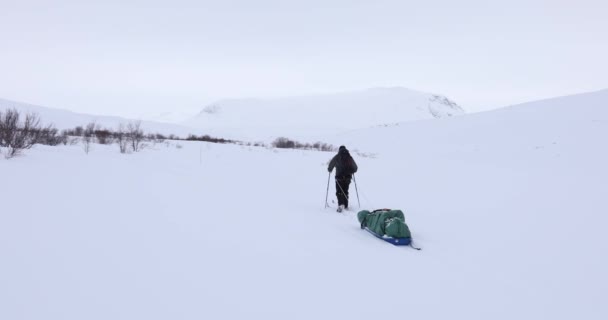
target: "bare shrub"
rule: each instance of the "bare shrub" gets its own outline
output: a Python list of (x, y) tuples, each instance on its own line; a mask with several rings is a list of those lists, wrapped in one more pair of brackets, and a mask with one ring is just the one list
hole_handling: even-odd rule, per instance
[(95, 133), (96, 125), (94, 122), (90, 122), (92, 123), (87, 124), (83, 132), (83, 137), (82, 141), (83, 143), (83, 148), (86, 154), (90, 153), (91, 147), (91, 143), (95, 137)]
[(69, 143), (70, 137), (67, 131), (68, 130), (63, 130), (61, 133), (62, 138), (62, 142), (65, 146), (66, 145)]
[(131, 147), (134, 152), (137, 152), (141, 150), (142, 146), (142, 142), (144, 139), (144, 134), (142, 129), (141, 131), (141, 121), (135, 121), (137, 122), (132, 122), (128, 123), (127, 128), (128, 137)]
[(302, 149), (308, 150), (329, 151), (334, 151), (337, 149), (333, 145), (321, 142), (317, 142), (313, 144), (309, 143), (302, 143), (283, 137), (279, 137), (272, 142), (272, 146), (276, 148)]
[(278, 148), (295, 148), (296, 144), (295, 141), (293, 141), (287, 138), (283, 137), (279, 137), (272, 142), (273, 147)]
[(36, 114), (32, 113), (26, 115), (24, 121), (20, 123), (20, 114), (15, 108), (7, 111), (4, 113), (0, 112), (0, 146), (8, 148), (7, 149), (6, 159), (11, 158), (19, 154), (22, 150), (31, 148), (36, 143), (37, 143), (40, 132), (40, 122), (39, 118)]
[(72, 135), (77, 136), (83, 136), (84, 132), (84, 131), (83, 127), (79, 126), (74, 129), (74, 134)]
[(216, 143), (228, 144), (227, 143), (237, 144), (242, 143), (238, 141), (221, 138), (212, 137), (208, 135), (197, 136), (192, 134), (191, 134), (184, 140), (193, 141), (202, 141)]
[(337, 148), (330, 144), (324, 143), (322, 143), (318, 149), (317, 147), (317, 150), (324, 151), (337, 151)]
[(145, 140), (148, 141), (152, 142), (153, 144), (162, 143), (167, 139), (163, 134), (157, 133), (148, 133), (150, 134), (145, 134)]
[(156, 135), (155, 133), (155, 138), (157, 142), (161, 143), (165, 141), (167, 138), (162, 134), (157, 133)]
[(65, 135), (71, 136), (75, 136), (79, 137), (83, 136), (84, 130), (82, 126), (78, 126), (73, 129), (69, 129), (62, 131), (66, 134)]
[(37, 143), (44, 144), (42, 145), (56, 146), (60, 144), (67, 144), (68, 136), (63, 134), (58, 134), (59, 131), (52, 125), (48, 125), (38, 131)]
[(126, 131), (125, 126), (124, 124), (120, 124), (118, 129), (119, 130), (114, 133), (114, 137), (117, 142), (118, 142), (120, 153), (126, 153), (129, 145), (128, 135)]
[(104, 145), (107, 144), (111, 144), (112, 142), (112, 132), (106, 129), (98, 129), (94, 131), (95, 138), (96, 137), (97, 138), (97, 142)]
[(155, 134), (149, 133), (150, 134), (145, 134), (145, 140), (150, 141), (154, 143), (156, 143), (156, 138)]

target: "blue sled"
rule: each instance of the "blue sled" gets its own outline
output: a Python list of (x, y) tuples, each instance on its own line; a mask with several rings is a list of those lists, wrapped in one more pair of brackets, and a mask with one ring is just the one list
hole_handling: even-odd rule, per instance
[(378, 238), (397, 246), (405, 246), (410, 245), (410, 244), (412, 240), (410, 237), (404, 238), (395, 238), (386, 236), (382, 236), (365, 227), (365, 231), (366, 230), (373, 235)]

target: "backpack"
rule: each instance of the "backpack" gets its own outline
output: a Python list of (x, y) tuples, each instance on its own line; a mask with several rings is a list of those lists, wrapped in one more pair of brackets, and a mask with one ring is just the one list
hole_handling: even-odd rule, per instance
[(355, 173), (356, 172), (354, 160), (350, 154), (345, 154), (341, 155), (341, 165), (343, 173), (347, 175), (351, 175)]

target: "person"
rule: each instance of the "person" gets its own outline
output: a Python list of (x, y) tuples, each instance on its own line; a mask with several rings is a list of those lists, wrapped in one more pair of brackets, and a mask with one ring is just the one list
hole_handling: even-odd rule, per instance
[(329, 163), (328, 170), (331, 173), (335, 167), (336, 169), (335, 179), (336, 181), (336, 194), (339, 206), (337, 211), (340, 212), (344, 209), (348, 209), (349, 194), (348, 193), (349, 187), (353, 174), (357, 172), (358, 168), (356, 163), (345, 146), (340, 146), (338, 153), (333, 157)]

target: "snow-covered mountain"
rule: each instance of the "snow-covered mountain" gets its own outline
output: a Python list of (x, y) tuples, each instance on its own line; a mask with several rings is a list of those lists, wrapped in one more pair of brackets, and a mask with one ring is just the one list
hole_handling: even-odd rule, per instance
[(388, 123), (450, 117), (464, 114), (464, 110), (454, 102), (443, 96), (419, 92), (403, 88), (375, 88), (362, 91), (271, 99), (236, 99), (219, 101), (206, 107), (195, 117), (185, 122), (186, 125), (206, 129), (217, 135), (250, 140), (255, 139), (267, 140), (279, 136), (296, 137), (334, 133)]
[[(71, 129), (77, 126), (84, 126), (93, 121), (102, 127), (116, 129), (121, 123), (125, 124), (131, 121), (138, 121), (136, 120), (113, 116), (106, 116), (78, 113), (62, 109), (54, 108), (13, 101), (4, 99), (0, 99), (0, 111), (11, 109), (16, 109), (23, 113), (35, 113), (39, 115), (43, 124), (53, 124), (59, 129)], [(142, 121), (141, 126), (147, 132), (151, 133), (174, 134), (180, 136), (185, 136), (191, 133), (196, 134), (200, 134), (200, 130), (188, 127), (184, 125), (151, 121)]]

